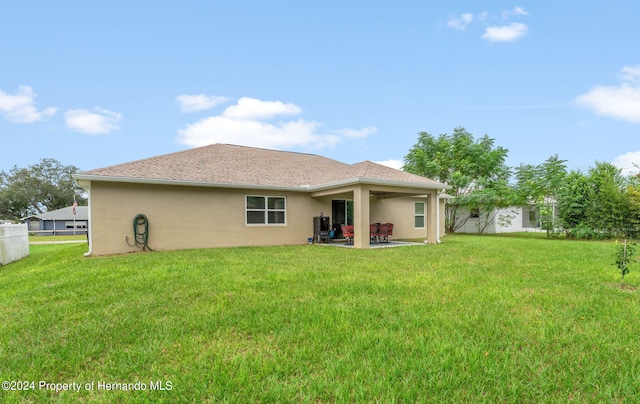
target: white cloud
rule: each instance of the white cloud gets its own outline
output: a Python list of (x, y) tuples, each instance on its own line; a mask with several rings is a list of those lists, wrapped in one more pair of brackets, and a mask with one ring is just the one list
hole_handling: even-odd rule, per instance
[(640, 123), (640, 87), (635, 87), (625, 83), (619, 86), (597, 86), (588, 92), (577, 97), (575, 101), (579, 104), (594, 110), (596, 114), (626, 121), (633, 123)]
[(210, 109), (229, 100), (227, 97), (217, 96), (209, 96), (202, 94), (197, 95), (180, 95), (176, 97), (176, 100), (180, 105), (182, 112), (188, 113), (189, 112), (195, 112)]
[(529, 13), (523, 8), (518, 6), (514, 8), (513, 13), (517, 15), (529, 15)]
[(577, 104), (591, 109), (598, 115), (605, 116), (633, 123), (640, 123), (640, 65), (629, 67), (627, 66), (623, 67), (621, 77), (623, 82), (617, 86), (596, 86), (586, 93), (578, 96), (573, 100)]
[(510, 19), (513, 16), (526, 16), (530, 14), (523, 8), (518, 6), (517, 6), (510, 10), (504, 10), (502, 13), (502, 18), (506, 20)]
[(335, 145), (345, 137), (363, 137), (377, 130), (371, 126), (358, 130), (344, 129), (326, 133), (320, 132), (321, 123), (302, 119), (277, 121), (273, 122), (274, 117), (298, 115), (303, 111), (297, 105), (278, 101), (265, 101), (244, 97), (235, 104), (228, 107), (219, 115), (202, 119), (183, 128), (178, 131), (178, 141), (188, 146), (197, 147), (215, 143), (227, 143), (274, 149), (286, 149), (296, 147), (306, 147), (321, 148)]
[(257, 120), (239, 120), (223, 116), (216, 116), (207, 118), (186, 126), (186, 128), (179, 130), (179, 142), (189, 146), (196, 147), (214, 143), (226, 143), (276, 149), (310, 145), (314, 146), (333, 145), (338, 142), (338, 137), (334, 135), (324, 135), (316, 133), (320, 123), (300, 119), (295, 121), (274, 124)]
[(622, 170), (622, 175), (630, 175), (638, 173), (640, 164), (640, 150), (635, 152), (630, 152), (616, 157), (612, 162), (614, 166)]
[(383, 165), (392, 168), (400, 170), (402, 170), (403, 164), (404, 166), (404, 160), (390, 159), (389, 160), (379, 161), (375, 161), (375, 163)]
[(347, 137), (354, 138), (364, 138), (371, 134), (375, 133), (377, 132), (377, 128), (370, 126), (357, 130), (351, 129), (343, 129), (336, 132), (340, 134), (341, 134)]
[(621, 70), (622, 73), (620, 78), (624, 81), (629, 82), (636, 84), (640, 84), (640, 64), (635, 66), (624, 66)]
[(280, 115), (296, 115), (301, 113), (302, 111), (297, 105), (289, 103), (285, 104), (279, 101), (264, 101), (248, 97), (244, 97), (239, 99), (237, 104), (229, 107), (224, 111), (223, 116), (235, 119), (247, 120), (258, 119), (268, 119)]
[(482, 37), (483, 39), (487, 39), (491, 42), (511, 42), (516, 40), (522, 37), (527, 34), (528, 28), (526, 24), (514, 22), (508, 25), (502, 26), (497, 26), (487, 27)]
[(35, 106), (35, 100), (36, 94), (31, 87), (25, 86), (20, 86), (15, 94), (9, 94), (0, 90), (0, 112), (9, 121), (20, 123), (32, 123), (43, 119), (56, 113), (56, 108), (50, 107), (38, 112)]
[(122, 119), (122, 115), (99, 107), (96, 107), (91, 111), (83, 109), (73, 109), (65, 111), (65, 120), (67, 127), (75, 131), (92, 135), (105, 134), (114, 131), (119, 130), (118, 122)]
[(469, 13), (464, 13), (466, 14), (463, 14), (458, 17), (452, 17), (447, 21), (447, 25), (452, 28), (460, 30), (464, 30), (473, 20), (473, 15)]
[(526, 35), (528, 31), (528, 25), (518, 22), (514, 22), (508, 25), (498, 25), (488, 26), (491, 21), (502, 20), (502, 24), (506, 21), (510, 20), (514, 17), (524, 16), (528, 16), (529, 12), (522, 7), (517, 6), (509, 10), (503, 10), (500, 16), (484, 11), (476, 15), (469, 13), (465, 13), (458, 16), (450, 17), (447, 21), (447, 25), (451, 28), (463, 31), (471, 24), (475, 21), (481, 22), (486, 28), (482, 38), (493, 42), (512, 42)]

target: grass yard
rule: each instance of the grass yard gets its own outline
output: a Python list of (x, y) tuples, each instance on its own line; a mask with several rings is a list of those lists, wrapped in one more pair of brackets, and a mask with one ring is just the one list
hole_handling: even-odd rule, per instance
[[(29, 391), (0, 391), (0, 401), (12, 402), (340, 402), (639, 402), (640, 394), (640, 265), (636, 264), (620, 289), (612, 243), (510, 237), (446, 236), (443, 244), (370, 250), (309, 246), (218, 249), (143, 253), (111, 257), (83, 258), (87, 245), (35, 245), (29, 258), (0, 268), (0, 380), (35, 382)], [(79, 383), (80, 392), (47, 390), (39, 383)], [(146, 390), (106, 390), (122, 386)]]
[(46, 242), (75, 241), (87, 241), (87, 237), (86, 234), (80, 234), (76, 235), (61, 235), (47, 236), (43, 236), (29, 235), (29, 242), (35, 242), (42, 243)]

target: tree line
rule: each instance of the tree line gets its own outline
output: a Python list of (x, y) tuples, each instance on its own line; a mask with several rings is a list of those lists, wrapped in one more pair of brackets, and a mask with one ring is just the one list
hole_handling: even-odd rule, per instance
[(82, 189), (78, 187), (72, 175), (81, 171), (71, 164), (67, 166), (54, 159), (46, 158), (41, 160), (36, 164), (23, 168), (15, 166), (8, 172), (0, 171), (0, 219), (8, 219), (17, 221), (24, 217), (70, 206), (76, 201), (80, 205), (86, 205), (87, 199)]
[(404, 170), (452, 185), (448, 192), (453, 198), (449, 200), (445, 214), (446, 231), (452, 233), (464, 226), (471, 216), (480, 217), (484, 227), (479, 227), (479, 232), (483, 231), (490, 222), (509, 221), (513, 216), (497, 214), (498, 210), (511, 207), (532, 206), (539, 226), (551, 237), (563, 233), (569, 238), (586, 239), (596, 239), (620, 237), (636, 237), (640, 226), (640, 174), (624, 176), (620, 169), (607, 162), (597, 162), (586, 171), (567, 170), (566, 161), (554, 155), (537, 165), (521, 164), (516, 167), (508, 167), (505, 163), (509, 150), (495, 145), (495, 140), (485, 135), (477, 139), (463, 128), (458, 127), (450, 134), (442, 134), (436, 137), (426, 132), (419, 133), (418, 140), (404, 159)]

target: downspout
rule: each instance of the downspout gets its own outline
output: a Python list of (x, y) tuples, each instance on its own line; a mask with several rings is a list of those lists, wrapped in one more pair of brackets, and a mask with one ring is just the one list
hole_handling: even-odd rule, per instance
[(92, 255), (92, 246), (93, 248), (92, 235), (92, 212), (91, 208), (92, 204), (91, 191), (90, 181), (86, 189), (88, 196), (88, 217), (87, 224), (88, 240), (88, 244), (89, 250), (83, 255), (86, 257)]
[(92, 238), (92, 211), (91, 206), (92, 208), (91, 187), (91, 181), (80, 180), (76, 180), (79, 186), (83, 188), (87, 192), (88, 196), (88, 213), (87, 228), (88, 244), (89, 250), (83, 255), (86, 257), (92, 255), (92, 249), (93, 245)]

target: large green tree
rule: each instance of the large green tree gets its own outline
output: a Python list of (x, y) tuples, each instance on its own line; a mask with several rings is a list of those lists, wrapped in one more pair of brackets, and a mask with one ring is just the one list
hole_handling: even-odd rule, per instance
[(631, 207), (631, 202), (627, 191), (628, 179), (621, 174), (621, 170), (617, 168), (610, 163), (604, 162), (596, 162), (595, 166), (589, 169), (589, 203), (587, 207), (587, 217), (591, 226), (606, 235), (615, 236), (619, 236), (627, 234), (634, 225), (632, 222)]
[(485, 135), (477, 139), (462, 127), (456, 127), (452, 134), (442, 134), (436, 137), (426, 132), (419, 133), (417, 142), (404, 158), (404, 170), (416, 174), (434, 179), (446, 183), (453, 188), (449, 191), (454, 197), (447, 205), (445, 224), (447, 232), (453, 232), (462, 227), (473, 213), (491, 220), (496, 208), (511, 206), (514, 202), (513, 195), (509, 186), (510, 171), (505, 162), (508, 150), (495, 144), (495, 140)]
[(517, 205), (533, 205), (536, 210), (538, 220), (549, 235), (559, 229), (558, 216), (556, 210), (556, 205), (561, 191), (565, 183), (565, 179), (567, 175), (565, 160), (560, 160), (558, 155), (553, 155), (540, 165), (522, 164), (515, 169), (516, 190), (519, 200)]
[(559, 190), (557, 196), (557, 204), (559, 224), (569, 238), (575, 238), (579, 237), (579, 232), (584, 230), (587, 225), (587, 221), (590, 189), (589, 191), (589, 177), (580, 171), (571, 171), (564, 177), (564, 184)]
[(41, 159), (38, 163), (25, 168), (13, 167), (8, 173), (0, 170), (0, 218), (11, 219), (18, 219), (32, 214), (36, 214), (69, 206), (76, 200), (81, 205), (87, 203), (83, 191), (79, 188), (71, 176), (80, 171), (73, 165), (66, 166), (54, 159)]
[(640, 227), (640, 173), (634, 175), (629, 178), (629, 183), (627, 187), (627, 191), (629, 198), (630, 209), (630, 213), (632, 225), (636, 227)]
[(598, 162), (585, 173), (573, 171), (566, 176), (558, 193), (558, 214), (561, 226), (569, 238), (592, 238), (627, 237), (636, 235), (639, 222), (640, 207), (637, 203), (640, 193), (636, 193), (638, 189), (634, 177), (624, 177), (619, 169), (607, 162)]

